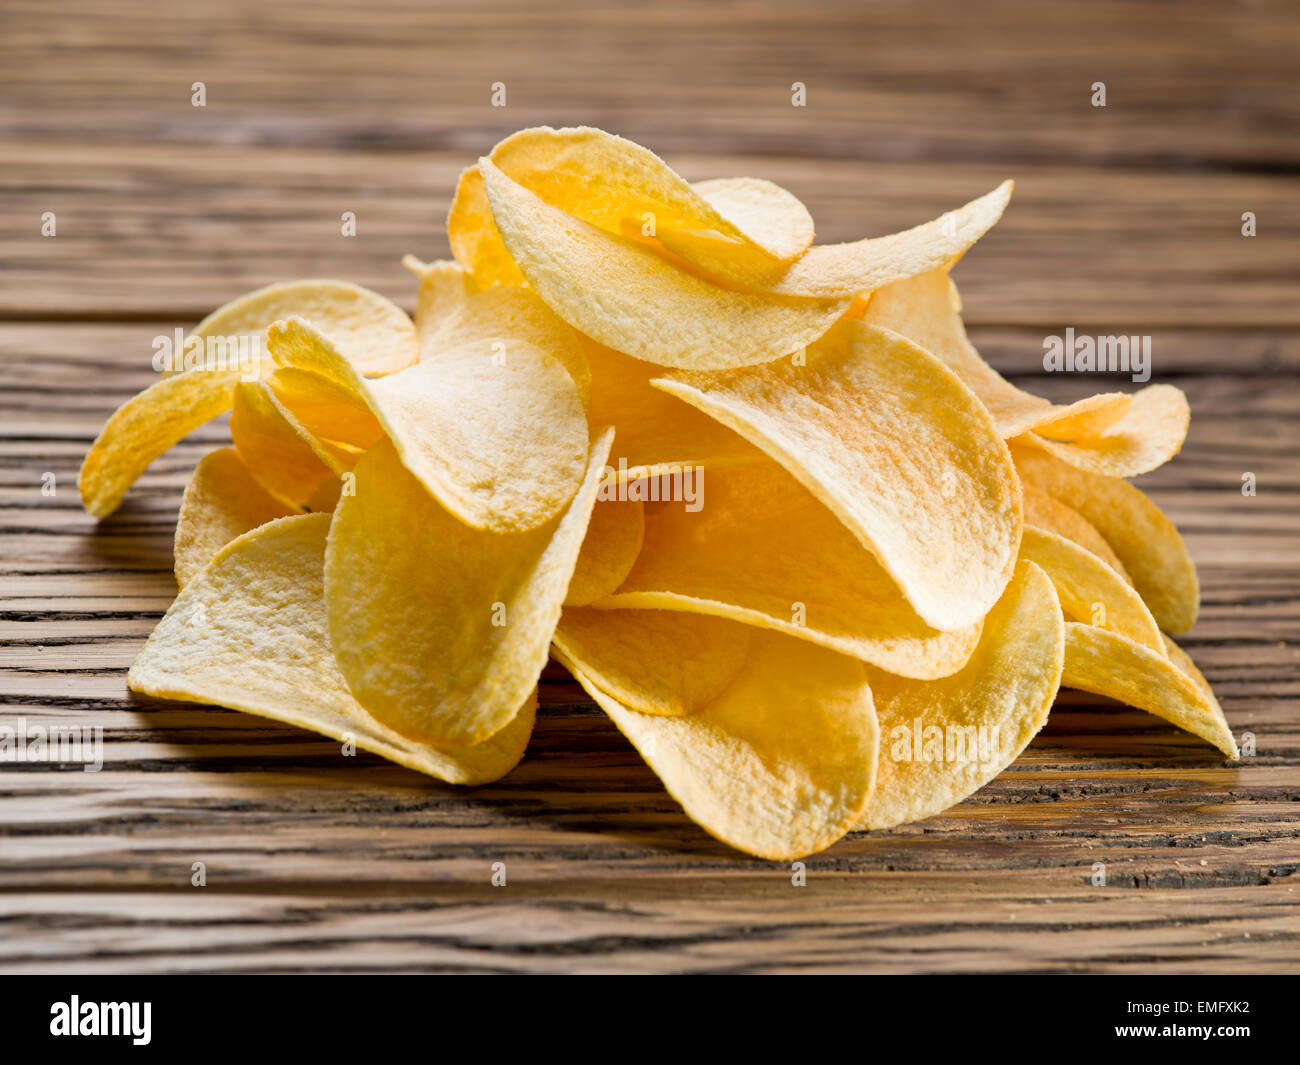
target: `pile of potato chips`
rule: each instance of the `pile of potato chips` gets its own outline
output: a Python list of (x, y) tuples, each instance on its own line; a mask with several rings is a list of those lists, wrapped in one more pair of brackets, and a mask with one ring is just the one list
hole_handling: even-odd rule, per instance
[[(1002, 379), (967, 341), (949, 268), (1003, 213), (1011, 183), (920, 227), (851, 244), (815, 245), (810, 214), (790, 192), (758, 178), (687, 182), (647, 149), (599, 130), (535, 128), (512, 135), (462, 175), (448, 221), (455, 262), (406, 262), (421, 280), (415, 321), (379, 294), (340, 281), (298, 281), (251, 292), (202, 321), (173, 369), (114, 413), (86, 458), (79, 483), (87, 510), (107, 516), (151, 461), (206, 421), (229, 410), (233, 444), (202, 459), (183, 498), (174, 542), (179, 595), (128, 674), (137, 692), (221, 705), (309, 728), (457, 785), (498, 780), (522, 758), (534, 723), (539, 675), (553, 654), (630, 739), (692, 819), (727, 844), (767, 859), (800, 858), (849, 833), (927, 818), (964, 799), (1013, 761), (1044, 723), (1060, 684), (1111, 697), (1158, 715), (1236, 757), (1234, 738), (1206, 681), (1164, 633), (1188, 630), (1199, 608), (1196, 572), (1176, 528), (1127, 478), (1157, 468), (1180, 450), (1189, 424), (1185, 396), (1165, 384), (1058, 407)], [(252, 365), (227, 357), (253, 345)]]

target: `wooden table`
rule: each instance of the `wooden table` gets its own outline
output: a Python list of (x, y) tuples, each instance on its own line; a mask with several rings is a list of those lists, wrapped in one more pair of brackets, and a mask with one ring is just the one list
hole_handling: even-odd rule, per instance
[[(1020, 971), (1250, 972), (1300, 969), (1300, 691), (1296, 670), (1300, 270), (1300, 94), (1293, 48), (1300, 20), (1292, 2), (905, 3), (645, 2), (588, 8), (512, 0), (279, 3), (139, 0), (88, 6), (7, 0), (0, 15), (0, 723), (104, 725), (107, 763), (98, 775), (39, 765), (0, 765), (0, 966), (4, 971)], [(152, 379), (150, 340), (263, 283), (306, 276), (349, 277), (413, 306), (414, 285), (399, 255), (446, 256), (444, 217), (456, 173), (508, 131), (537, 123), (599, 125), (652, 145), (690, 178), (750, 173), (780, 181), (809, 203), (824, 243), (911, 226), (1015, 176), (1018, 190), (1006, 218), (959, 266), (973, 339), (1002, 371), (1054, 399), (1072, 399), (1116, 383), (1040, 374), (1043, 336), (1064, 330), (1152, 335), (1156, 379), (1185, 388), (1194, 416), (1185, 452), (1141, 483), (1183, 528), (1203, 572), (1204, 617), (1185, 642), (1219, 693), (1235, 733), (1253, 732), (1257, 754), (1236, 764), (1147, 714), (1064, 692), (1047, 728), (1014, 767), (967, 802), (925, 823), (847, 839), (807, 862), (807, 886), (793, 887), (788, 865), (745, 859), (687, 821), (624, 740), (561, 672), (547, 673), (542, 717), (528, 759), (498, 786), (459, 791), (369, 757), (341, 761), (332, 742), (239, 713), (128, 696), (124, 671), (174, 594), (170, 540), (180, 493), (197, 458), (227, 437), (224, 425), (208, 426), (154, 465), (118, 514), (97, 526), (81, 512), (74, 482), (82, 454), (112, 408)], [(506, 862), (507, 886), (490, 885), (491, 863)], [(356, 237), (339, 234), (344, 211), (357, 213)], [(490, 106), (493, 82), (506, 84), (507, 107)], [(791, 106), (792, 83), (806, 83), (807, 107)], [(1106, 83), (1107, 107), (1090, 106), (1094, 82)], [(1258, 236), (1241, 235), (1244, 211), (1255, 212)], [(57, 236), (42, 237), (42, 213), (54, 212)], [(196, 861), (206, 863), (206, 887), (190, 886)], [(1258, 495), (1241, 495), (1245, 472), (1257, 475)]]

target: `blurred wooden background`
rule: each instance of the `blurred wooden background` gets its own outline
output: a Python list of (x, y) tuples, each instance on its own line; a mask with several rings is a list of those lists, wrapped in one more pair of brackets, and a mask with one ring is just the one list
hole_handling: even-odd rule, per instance
[[(1300, 12), (1292, 2), (737, 2), (537, 5), (523, 0), (323, 2), (122, 0), (108, 4), (0, 0), (0, 723), (104, 724), (108, 758), (102, 774), (0, 763), (0, 971), (406, 971), (1263, 971), (1300, 968), (1300, 691), (1295, 674), (1300, 520), (1300, 288)], [(1001, 370), (1054, 399), (1078, 398), (1103, 382), (1039, 376), (1043, 335), (1064, 331), (1152, 334), (1155, 379), (1187, 389), (1194, 421), (1184, 454), (1142, 482), (1185, 531), (1204, 574), (1204, 618), (1185, 643), (1217, 689), (1236, 733), (1254, 732), (1258, 754), (1236, 765), (1154, 718), (1066, 692), (1042, 736), (1009, 772), (963, 805), (926, 823), (848, 839), (809, 861), (807, 887), (793, 888), (788, 867), (735, 855), (688, 822), (622, 738), (558, 671), (544, 685), (545, 710), (527, 761), (498, 786), (457, 791), (368, 757), (340, 760), (332, 743), (242, 714), (128, 697), (124, 671), (172, 597), (171, 526), (188, 471), (226, 432), (214, 424), (155, 464), (121, 512), (97, 528), (79, 508), (74, 481), (82, 454), (112, 408), (150, 380), (151, 339), (262, 283), (307, 276), (349, 277), (413, 306), (414, 288), (399, 255), (446, 256), (445, 213), (457, 172), (508, 132), (535, 124), (595, 124), (646, 143), (691, 178), (750, 173), (782, 182), (810, 205), (822, 243), (892, 231), (925, 220), (1014, 176), (1018, 190), (1006, 218), (958, 267), (973, 339)], [(508, 886), (489, 886), (494, 861), (507, 862)], [(190, 887), (192, 862), (207, 864), (207, 887)], [(357, 236), (340, 235), (342, 212), (356, 212)], [(1240, 495), (1242, 473), (1257, 474), (1258, 496)], [(793, 82), (807, 85), (807, 107), (790, 106)], [(1107, 107), (1090, 106), (1094, 82), (1106, 83)], [(1244, 211), (1256, 213), (1258, 236), (1241, 236)], [(1108, 885), (1092, 886), (1095, 861), (1107, 863)], [(54, 212), (58, 235), (42, 237), (43, 213)], [(506, 85), (506, 107), (490, 106), (495, 82)]]

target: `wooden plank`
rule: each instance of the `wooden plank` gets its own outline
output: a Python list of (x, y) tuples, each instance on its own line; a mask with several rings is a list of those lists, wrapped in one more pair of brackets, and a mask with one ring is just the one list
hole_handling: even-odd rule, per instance
[[(324, 148), (349, 153), (369, 148), (474, 150), (525, 125), (594, 123), (674, 152), (709, 152), (951, 164), (991, 159), (1022, 165), (1063, 161), (1182, 169), (1199, 164), (1246, 172), (1294, 168), (1299, 158), (1293, 9), (1287, 0), (1256, 0), (1247, 6), (1188, 0), (1176, 6), (1120, 0), (1045, 4), (1023, 0), (996, 3), (826, 0), (796, 5), (770, 0), (701, 4), (678, 0), (561, 9), (520, 0), (381, 0), (363, 5), (325, 0), (308, 7), (202, 0), (178, 8), (165, 0), (127, 0), (111, 5), (52, 6), (37, 0), (9, 0), (0, 59), (0, 133), (54, 138), (75, 144), (151, 142), (180, 146), (225, 143), (235, 158), (250, 144)], [(207, 108), (190, 107), (191, 86), (198, 79), (208, 86)], [(1109, 90), (1105, 109), (1091, 107), (1092, 84), (1101, 80)], [(791, 84), (808, 85), (807, 107), (791, 107)], [(491, 107), (492, 84), (507, 84), (507, 107)]]

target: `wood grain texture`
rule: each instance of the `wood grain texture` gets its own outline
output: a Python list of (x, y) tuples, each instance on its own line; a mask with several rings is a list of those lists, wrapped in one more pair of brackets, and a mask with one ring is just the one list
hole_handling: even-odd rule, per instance
[[(0, 17), (0, 724), (101, 724), (106, 734), (103, 772), (0, 763), (0, 970), (15, 972), (634, 972), (985, 971), (1170, 973), (1300, 971), (1300, 546), (1300, 357), (1297, 12), (1291, 3), (899, 3), (649, 2), (632, 6), (329, 0), (310, 5), (125, 0), (110, 7), (8, 0)], [(958, 267), (973, 340), (1016, 383), (1063, 401), (1129, 381), (1041, 375), (1042, 337), (1063, 330), (1151, 333), (1155, 377), (1186, 389), (1194, 417), (1184, 453), (1140, 482), (1181, 527), (1202, 570), (1203, 618), (1183, 642), (1214, 685), (1236, 734), (1254, 733), (1257, 755), (1234, 764), (1152, 716), (1064, 691), (1046, 729), (1012, 768), (964, 804), (924, 823), (848, 838), (807, 862), (807, 887), (793, 887), (789, 866), (740, 857), (692, 825), (610, 723), (557, 667), (547, 669), (536, 741), (516, 773), (486, 789), (453, 789), (306, 733), (233, 712), (129, 695), (124, 672), (175, 593), (170, 546), (180, 493), (199, 456), (228, 438), (223, 423), (205, 427), (152, 466), (119, 513), (97, 525), (81, 512), (74, 484), (79, 461), (110, 410), (152, 379), (150, 341), (257, 284), (299, 276), (342, 276), (379, 288), (410, 308), (415, 285), (396, 262), (401, 253), (446, 255), (445, 208), (458, 171), (510, 129), (536, 123), (593, 123), (648, 142), (692, 178), (752, 172), (785, 183), (811, 206), (821, 241), (845, 240), (918, 222), (1013, 175), (1018, 191), (1006, 218)], [(789, 106), (792, 81), (808, 83), (809, 107)], [(358, 237), (338, 235), (343, 210), (358, 212)], [(491, 82), (507, 82), (509, 106), (489, 107)], [(208, 108), (188, 104), (193, 81), (208, 84)], [(1087, 105), (1096, 80), (1108, 85), (1107, 109)], [(1259, 237), (1240, 236), (1244, 210), (1257, 212)], [(39, 236), (45, 210), (58, 216), (58, 237)], [(508, 885), (490, 886), (491, 863), (506, 862)], [(206, 863), (207, 887), (190, 886), (192, 862)], [(1245, 472), (1257, 475), (1258, 496), (1240, 495)], [(1093, 862), (1106, 863), (1107, 886), (1092, 885)]]

